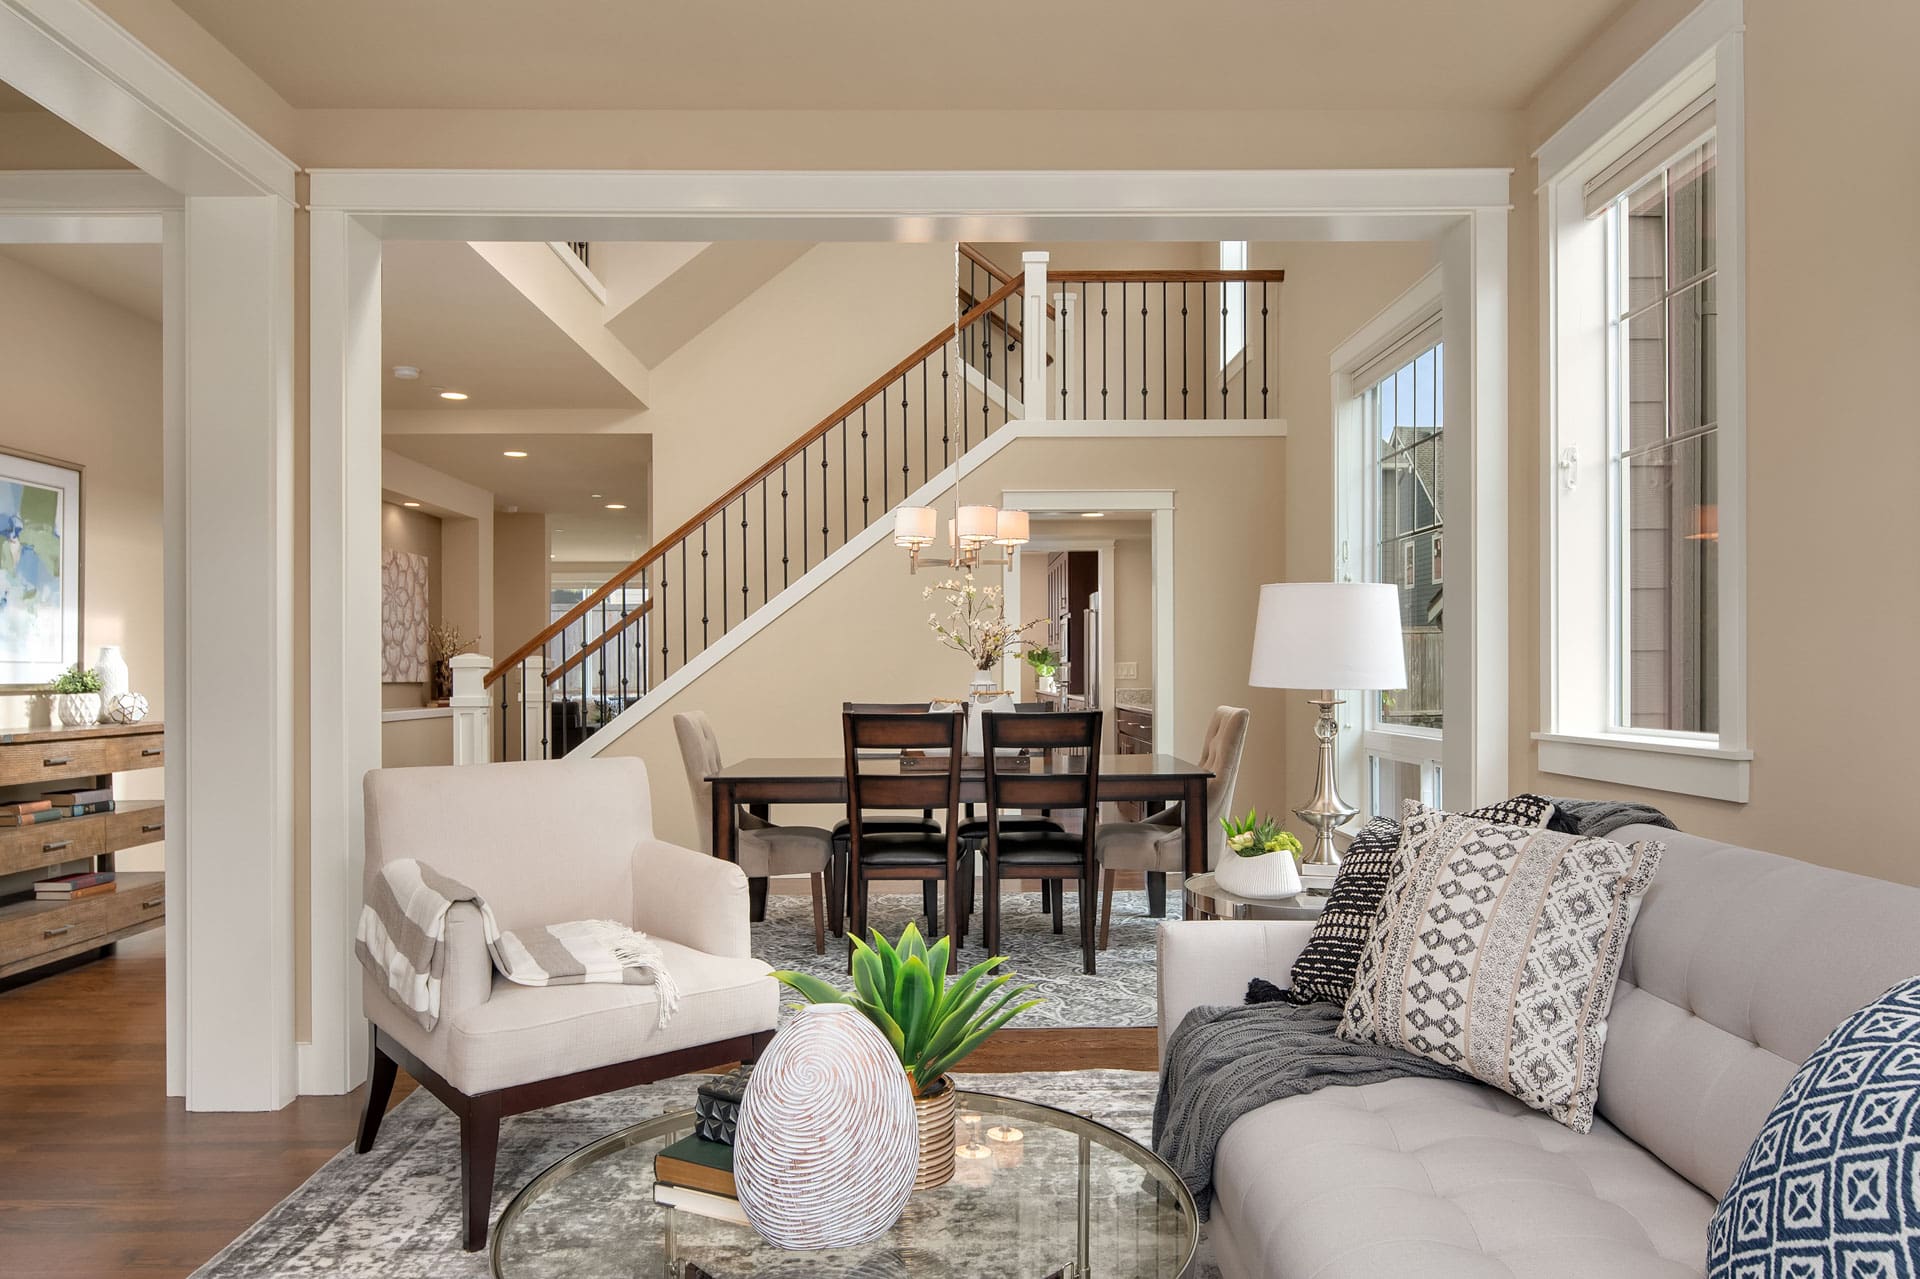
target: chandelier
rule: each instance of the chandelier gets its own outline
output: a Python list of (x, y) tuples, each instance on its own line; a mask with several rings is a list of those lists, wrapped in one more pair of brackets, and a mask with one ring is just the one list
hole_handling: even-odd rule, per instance
[[(1010, 565), (1013, 549), (1029, 541), (1029, 514), (1024, 510), (1002, 509), (990, 504), (961, 504), (964, 456), (955, 464), (954, 513), (946, 522), (947, 551), (939, 566), (954, 570)], [(894, 544), (909, 552), (909, 572), (918, 572), (923, 551), (936, 542), (941, 516), (937, 507), (903, 505), (895, 509)], [(962, 415), (961, 379), (967, 376), (961, 334), (960, 243), (954, 243), (953, 295), (955, 311), (950, 365), (959, 375), (948, 379), (956, 418)], [(1003, 548), (998, 558), (985, 558), (987, 546)]]

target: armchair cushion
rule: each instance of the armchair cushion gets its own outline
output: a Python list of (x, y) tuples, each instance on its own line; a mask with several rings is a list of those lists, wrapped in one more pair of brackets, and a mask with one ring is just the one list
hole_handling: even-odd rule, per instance
[(655, 839), (645, 839), (632, 847), (632, 926), (664, 942), (673, 942), (717, 957), (744, 958), (751, 954), (747, 876), (738, 865)]
[[(473, 1095), (773, 1029), (778, 1017), (778, 987), (764, 961), (711, 954), (669, 941), (659, 944), (680, 991), (680, 1007), (664, 1029), (658, 1025), (657, 990), (647, 985), (516, 986), (500, 977), (493, 982), (489, 998), (442, 1019), (434, 1032), (424, 1032), (396, 1006), (390, 1006), (395, 1016), (375, 1015), (377, 1024), (462, 1092)], [(384, 998), (369, 983), (366, 991), (370, 1014)]]

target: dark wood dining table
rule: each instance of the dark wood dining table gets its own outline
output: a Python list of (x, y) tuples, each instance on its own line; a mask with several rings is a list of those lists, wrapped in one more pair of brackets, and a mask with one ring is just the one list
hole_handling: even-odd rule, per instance
[[(744, 759), (711, 774), (715, 856), (737, 861), (737, 820), (742, 806), (763, 816), (770, 806), (780, 804), (845, 805), (848, 793), (844, 758), (837, 756)], [(1207, 784), (1213, 774), (1199, 764), (1168, 755), (1101, 755), (1098, 797), (1103, 802), (1181, 803), (1188, 818), (1181, 823), (1187, 876), (1207, 872)], [(1076, 774), (1085, 772), (1086, 757), (1053, 753), (1032, 757), (1027, 774), (1053, 772)], [(977, 767), (962, 773), (962, 801), (976, 803), (984, 801), (984, 773)], [(898, 756), (878, 756), (861, 760), (862, 771), (900, 772), (906, 767)]]

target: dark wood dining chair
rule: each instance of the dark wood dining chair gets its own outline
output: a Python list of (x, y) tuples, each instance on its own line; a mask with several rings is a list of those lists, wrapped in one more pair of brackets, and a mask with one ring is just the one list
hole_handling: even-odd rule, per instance
[[(1055, 931), (1060, 931), (1065, 880), (1077, 881), (1077, 911), (1086, 974), (1095, 973), (1095, 938), (1094, 845), (1098, 797), (1101, 711), (1036, 714), (988, 712), (982, 716), (987, 832), (983, 929), (988, 952), (998, 953), (1002, 878), (1037, 878), (1051, 883)], [(1061, 815), (1080, 814), (1080, 831), (1015, 829), (1003, 812), (1036, 807)], [(1053, 772), (1046, 766), (1047, 757), (1074, 750), (1085, 751), (1083, 770)], [(1017, 765), (998, 753), (1025, 749), (1030, 758)]]
[[(987, 833), (987, 820), (976, 815), (974, 804), (967, 804), (960, 830), (963, 855), (976, 856), (984, 849)], [(1064, 832), (1066, 828), (1043, 809), (1039, 815), (1028, 814), (1002, 817), (1002, 830)], [(1024, 714), (1054, 714), (1052, 704), (1045, 702), (1015, 703), (1014, 712)], [(1043, 909), (1054, 908), (1057, 926), (1060, 913), (1053, 900), (1052, 881), (1041, 880), (1041, 904)]]
[[(945, 930), (951, 939), (950, 967), (957, 972), (958, 951), (967, 926), (967, 904), (971, 897), (971, 861), (960, 858), (957, 835), (966, 717), (922, 712), (843, 712), (843, 732), (848, 795), (849, 863), (848, 935), (865, 937), (870, 884), (875, 880), (917, 880), (934, 892), (945, 885)], [(889, 819), (868, 820), (866, 813), (917, 809), (944, 814), (944, 823), (938, 830), (881, 828)], [(923, 769), (912, 771), (902, 759), (874, 757), (877, 751), (895, 755), (910, 750), (946, 753), (926, 756)], [(938, 908), (930, 912), (929, 936), (940, 932)]]
[[(922, 832), (936, 834), (941, 830), (931, 810), (923, 810), (917, 819), (906, 813), (867, 816), (866, 829), (871, 833)], [(843, 900), (832, 913), (834, 921), (838, 920), (850, 886), (846, 873), (850, 843), (849, 822), (843, 818), (832, 829), (834, 863), (838, 871)], [(891, 703), (843, 701), (843, 713), (884, 714), (927, 714), (930, 704), (921, 702)], [(938, 909), (936, 886), (930, 881), (923, 887), (923, 906), (930, 931)], [(898, 752), (878, 752), (884, 755)], [(835, 933), (840, 932), (836, 922)]]

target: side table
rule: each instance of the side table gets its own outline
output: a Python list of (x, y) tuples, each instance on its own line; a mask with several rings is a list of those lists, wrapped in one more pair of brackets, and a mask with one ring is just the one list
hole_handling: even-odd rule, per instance
[(1307, 890), (1293, 896), (1261, 899), (1243, 897), (1219, 888), (1212, 872), (1187, 878), (1183, 885), (1188, 917), (1197, 919), (1312, 920), (1325, 908), (1327, 897), (1324, 891)]

